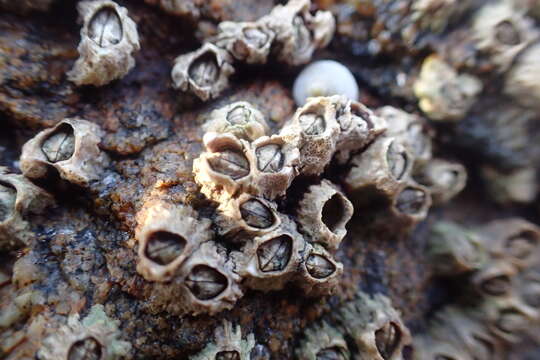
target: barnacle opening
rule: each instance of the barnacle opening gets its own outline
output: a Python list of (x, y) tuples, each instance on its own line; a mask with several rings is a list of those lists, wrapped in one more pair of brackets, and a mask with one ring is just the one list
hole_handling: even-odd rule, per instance
[(242, 218), (246, 224), (252, 227), (262, 229), (268, 228), (272, 226), (276, 222), (276, 218), (273, 212), (265, 205), (260, 201), (253, 198), (246, 201), (240, 205), (240, 211)]
[(217, 57), (215, 53), (209, 50), (205, 52), (192, 61), (188, 69), (188, 73), (190, 78), (199, 86), (204, 87), (212, 86), (218, 79), (220, 70), (218, 64)]
[(213, 268), (206, 265), (195, 265), (191, 271), (185, 281), (188, 288), (194, 296), (200, 300), (209, 300), (214, 298), (221, 294), (227, 288), (228, 282), (226, 276)]
[(258, 169), (263, 172), (271, 173), (275, 173), (280, 171), (283, 167), (285, 159), (282, 150), (282, 146), (278, 144), (268, 144), (259, 147), (256, 149), (257, 165)]
[(68, 352), (67, 359), (65, 360), (100, 360), (102, 357), (102, 347), (100, 343), (93, 337), (88, 337), (77, 341), (72, 344)]
[(74, 134), (74, 129), (69, 123), (63, 123), (57, 127), (55, 131), (45, 138), (41, 145), (41, 149), (48, 161), (54, 163), (67, 160), (72, 157), (75, 149), (75, 144), (76, 140)]
[(425, 205), (427, 200), (427, 196), (424, 190), (416, 188), (411, 187), (407, 187), (398, 195), (395, 207), (402, 213), (411, 214), (417, 214), (421, 212)]
[(318, 254), (310, 254), (306, 260), (306, 268), (309, 274), (313, 277), (317, 279), (323, 279), (328, 277), (333, 274), (336, 270), (336, 266), (330, 261), (325, 257)]
[(17, 193), (16, 189), (11, 185), (4, 182), (0, 182), (0, 222), (2, 222), (9, 218), (14, 211)]
[(335, 193), (330, 199), (326, 201), (323, 207), (322, 212), (322, 221), (328, 229), (332, 232), (334, 232), (338, 229), (344, 227), (348, 219), (346, 199), (339, 193)]
[(186, 239), (179, 235), (166, 231), (157, 231), (149, 235), (146, 245), (145, 254), (151, 260), (161, 265), (166, 265), (172, 262), (181, 255), (187, 243)]
[(293, 239), (287, 235), (282, 235), (271, 239), (261, 244), (257, 249), (257, 253), (259, 268), (262, 272), (275, 272), (284, 270), (287, 266), (291, 258)]
[(115, 8), (107, 5), (102, 7), (94, 14), (89, 22), (88, 29), (88, 37), (98, 45), (104, 48), (109, 46), (118, 44), (123, 39), (123, 29), (122, 22)]
[(377, 349), (381, 356), (386, 360), (390, 359), (397, 349), (399, 344), (401, 340), (402, 334), (400, 328), (395, 322), (389, 322), (375, 332), (375, 340)]
[(386, 160), (392, 176), (397, 180), (401, 180), (404, 176), (408, 167), (408, 162), (409, 162), (407, 154), (404, 150), (400, 151), (397, 149), (394, 142), (391, 142), (387, 150)]
[(481, 283), (480, 287), (482, 291), (489, 295), (498, 296), (503, 295), (509, 292), (511, 284), (511, 280), (509, 276), (502, 274), (504, 275), (499, 275), (485, 280)]
[(237, 105), (227, 113), (226, 118), (226, 119), (230, 124), (235, 125), (244, 125), (248, 123), (252, 114), (252, 111), (247, 107), (243, 105)]
[(233, 350), (231, 351), (221, 351), (216, 354), (215, 359), (216, 360), (239, 360), (241, 359), (240, 355), (237, 351)]
[(525, 230), (519, 233), (519, 234), (509, 237), (506, 242), (505, 246), (509, 254), (514, 257), (520, 259), (525, 259), (532, 255), (532, 250), (539, 244), (540, 240), (538, 234), (532, 231)]
[(347, 357), (343, 354), (343, 350), (339, 347), (337, 346), (333, 346), (335, 347), (325, 348), (316, 353), (316, 360), (345, 360)]
[(497, 328), (506, 333), (511, 334), (515, 333), (523, 329), (527, 324), (527, 319), (525, 315), (514, 309), (510, 308), (501, 310), (498, 318), (496, 322)]
[(511, 21), (505, 20), (497, 24), (495, 28), (495, 36), (498, 41), (503, 44), (511, 46), (518, 45), (521, 41), (520, 33), (519, 32)]
[(249, 175), (250, 169), (249, 161), (244, 154), (237, 150), (230, 148), (224, 148), (219, 153), (215, 153), (214, 156), (208, 158), (208, 162), (213, 171), (229, 176), (235, 180), (242, 178)]
[(351, 102), (351, 111), (352, 115), (360, 119), (367, 124), (367, 129), (369, 130), (373, 129), (374, 125), (370, 117), (369, 113), (364, 110), (361, 106), (360, 103), (355, 102)]
[(265, 46), (269, 39), (269, 36), (264, 31), (257, 27), (247, 27), (242, 30), (243, 35), (247, 41), (251, 44), (256, 48), (261, 48)]
[(301, 127), (304, 133), (309, 136), (314, 136), (321, 135), (326, 129), (326, 121), (324, 116), (325, 108), (322, 106), (312, 106), (305, 111), (300, 115), (298, 119)]

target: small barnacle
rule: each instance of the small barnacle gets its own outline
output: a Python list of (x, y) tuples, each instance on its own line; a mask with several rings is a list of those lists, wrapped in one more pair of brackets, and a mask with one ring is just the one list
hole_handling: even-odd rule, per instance
[(131, 343), (121, 340), (121, 333), (119, 329), (119, 321), (109, 318), (105, 312), (103, 305), (93, 305), (89, 313), (81, 322), (79, 319), (79, 314), (72, 315), (67, 319), (67, 324), (51, 332), (43, 341), (40, 349), (36, 357), (41, 360), (113, 360), (122, 358), (128, 354), (131, 349)]
[(331, 254), (319, 244), (309, 245), (305, 253), (305, 257), (299, 274), (298, 283), (308, 295), (312, 294), (319, 295), (332, 293), (340, 278), (343, 271), (343, 265), (335, 260)]
[(383, 194), (383, 196), (390, 198), (394, 196), (408, 180), (414, 163), (414, 159), (407, 148), (396, 138), (388, 137), (379, 137), (363, 152), (353, 157), (351, 161), (352, 166), (344, 181), (347, 191), (351, 193), (375, 190)]
[(53, 127), (42, 131), (27, 142), (23, 147), (21, 157), (21, 169), (24, 175), (32, 179), (39, 179), (47, 176), (51, 168), (56, 169), (61, 178), (81, 186), (86, 186), (92, 181), (99, 180), (102, 172), (108, 161), (106, 156), (98, 147), (102, 132), (98, 125), (79, 118), (70, 118), (62, 121)]
[(293, 87), (293, 94), (295, 101), (298, 106), (303, 106), (309, 97), (341, 95), (354, 101), (358, 100), (359, 89), (353, 74), (345, 66), (338, 62), (331, 60), (320, 60), (312, 63), (305, 67), (299, 74), (295, 80)]
[(528, 167), (514, 170), (508, 173), (500, 171), (490, 166), (483, 166), (481, 174), (485, 183), (488, 192), (493, 200), (501, 204), (518, 203), (530, 203), (534, 201), (538, 192), (537, 183), (536, 169), (532, 167)]
[(453, 162), (441, 159), (432, 159), (417, 171), (415, 172), (414, 177), (416, 181), (428, 188), (432, 197), (434, 204), (440, 204), (448, 201), (463, 190), (467, 181), (467, 173), (465, 167), (457, 162)]
[(251, 288), (266, 291), (280, 289), (293, 277), (302, 259), (301, 253), (304, 249), (306, 245), (304, 240), (301, 235), (297, 232), (295, 223), (285, 216), (281, 216), (281, 225), (274, 230), (268, 233), (253, 238), (244, 245), (241, 252), (236, 252), (232, 255), (236, 263), (236, 272), (243, 277), (246, 285)]
[(463, 118), (474, 102), (482, 87), (482, 82), (472, 75), (464, 74), (459, 74), (449, 65), (435, 55), (431, 55), (425, 59), (422, 65), (419, 77), (414, 84), (414, 90), (415, 94), (419, 100), (419, 105), (423, 112), (432, 120), (445, 121), (457, 121)]
[(27, 221), (27, 216), (31, 214), (40, 213), (48, 206), (53, 204), (54, 200), (49, 194), (33, 184), (25, 176), (14, 174), (9, 174), (6, 167), (0, 167), (0, 250), (11, 250), (22, 245), (29, 245), (30, 240), (35, 236), (29, 231), (29, 225)]
[(116, 79), (122, 78), (134, 67), (135, 61), (132, 54), (140, 49), (139, 41), (136, 24), (127, 16), (127, 9), (118, 5), (114, 1), (104, 0), (96, 1), (82, 1), (78, 3), (78, 11), (83, 24), (81, 31), (81, 40), (78, 49), (80, 55), (73, 68), (68, 74), (68, 79), (79, 85), (89, 85), (102, 86)]
[(512, 285), (513, 279), (517, 274), (517, 270), (510, 264), (502, 260), (492, 260), (473, 274), (470, 281), (472, 285), (479, 294), (490, 296), (504, 296), (509, 295), (512, 290)]
[(471, 272), (480, 269), (487, 259), (487, 254), (478, 235), (472, 231), (466, 229), (454, 223), (446, 222), (438, 222), (432, 227), (430, 236), (429, 236), (426, 250), (431, 264), (434, 268), (435, 272), (442, 275), (454, 275)]
[(197, 213), (188, 205), (174, 204), (162, 201), (150, 201), (138, 214), (138, 225), (135, 233), (135, 237), (139, 243), (138, 250), (139, 261), (136, 269), (146, 280), (164, 282), (168, 281), (174, 276), (176, 271), (191, 254), (204, 242), (210, 240), (211, 236), (210, 227), (210, 221), (205, 219), (198, 219)]
[(391, 207), (391, 212), (399, 218), (412, 226), (421, 221), (426, 217), (432, 202), (429, 192), (425, 187), (412, 183), (401, 185), (400, 190), (396, 192), (392, 200)]
[(224, 50), (210, 43), (205, 43), (202, 47), (197, 50), (177, 57), (174, 61), (174, 65), (171, 74), (174, 88), (187, 92), (191, 92), (204, 101), (218, 96), (228, 85), (228, 79), (234, 72), (231, 56)]
[(269, 128), (263, 114), (251, 104), (247, 102), (239, 101), (230, 104), (215, 110), (211, 112), (207, 120), (202, 127), (205, 132), (230, 133), (241, 139), (248, 141), (253, 141), (260, 137), (269, 133)]
[(254, 22), (238, 22), (224, 21), (219, 24), (218, 31), (218, 35), (211, 41), (219, 47), (227, 50), (235, 59), (249, 63), (266, 63), (275, 35), (273, 31), (260, 23)]
[(290, 123), (284, 126), (280, 133), (284, 140), (300, 149), (300, 160), (299, 169), (302, 174), (309, 175), (317, 175), (322, 173), (333, 157), (336, 147), (336, 141), (340, 131), (340, 127), (336, 120), (336, 109), (332, 102), (332, 98), (324, 97), (318, 97), (316, 98), (310, 98), (307, 103), (296, 111)]
[(535, 28), (532, 20), (525, 16), (525, 9), (519, 8), (512, 3), (512, 0), (499, 0), (488, 2), (477, 11), (473, 19), (471, 32), (473, 40), (477, 49), (483, 53), (489, 56), (490, 62), (497, 66), (497, 70), (502, 73), (508, 69), (521, 51), (538, 39), (539, 33)]
[(229, 322), (224, 320), (222, 327), (218, 327), (216, 328), (213, 342), (209, 342), (204, 349), (194, 356), (189, 358), (192, 360), (249, 360), (251, 351), (255, 346), (254, 334), (249, 334), (246, 339), (242, 339), (242, 332), (240, 326), (234, 326)]
[(301, 232), (308, 236), (311, 242), (322, 244), (325, 247), (331, 250), (336, 250), (347, 232), (345, 226), (352, 217), (354, 210), (353, 206), (347, 198), (336, 186), (327, 180), (323, 180), (320, 184), (310, 186), (308, 190), (303, 197), (299, 204), (297, 219), (300, 226)]
[(347, 360), (351, 358), (349, 350), (343, 334), (342, 334), (336, 329), (332, 327), (326, 322), (322, 322), (322, 324), (316, 324), (306, 329), (304, 333), (304, 337), (296, 351), (296, 355), (299, 360)]

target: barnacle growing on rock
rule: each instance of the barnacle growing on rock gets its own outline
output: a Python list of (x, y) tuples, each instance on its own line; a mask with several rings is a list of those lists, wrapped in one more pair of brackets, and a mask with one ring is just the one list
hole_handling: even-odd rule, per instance
[(305, 336), (296, 352), (297, 358), (300, 360), (349, 360), (351, 357), (348, 347), (343, 334), (342, 334), (336, 329), (332, 327), (324, 321), (321, 325), (317, 324), (307, 329), (304, 334)]
[(252, 349), (255, 347), (255, 340), (253, 334), (249, 334), (246, 339), (242, 339), (242, 332), (240, 326), (235, 326), (228, 321), (224, 320), (223, 325), (216, 328), (214, 337), (214, 341), (209, 343), (203, 350), (194, 356), (190, 357), (191, 360), (249, 360)]
[(248, 141), (253, 141), (269, 133), (269, 129), (263, 114), (258, 109), (248, 102), (238, 101), (227, 105), (211, 112), (207, 120), (202, 127), (205, 132), (230, 133), (241, 139)]
[(540, 88), (538, 84), (536, 71), (539, 66), (540, 43), (536, 42), (522, 52), (505, 76), (504, 93), (510, 96), (516, 101), (523, 105), (531, 108), (537, 110), (540, 97)]
[(493, 200), (501, 204), (520, 203), (526, 204), (534, 201), (539, 190), (537, 184), (536, 168), (528, 167), (507, 172), (499, 171), (495, 168), (490, 166), (484, 166), (481, 173), (485, 183), (487, 191)]
[(218, 46), (226, 50), (238, 61), (243, 61), (250, 64), (255, 63), (266, 63), (272, 44), (275, 38), (275, 32), (260, 22), (238, 22), (224, 21), (219, 24), (218, 31), (218, 35), (211, 41)]
[(128, 354), (131, 349), (131, 343), (121, 340), (122, 335), (119, 329), (119, 321), (109, 318), (105, 312), (103, 305), (94, 305), (87, 316), (80, 322), (78, 314), (72, 315), (67, 319), (67, 324), (57, 329), (53, 332), (44, 340), (41, 348), (38, 353), (39, 360), (57, 360), (61, 359), (72, 360), (86, 359), (107, 360), (112, 360), (119, 359)]
[(402, 184), (399, 189), (392, 198), (390, 207), (391, 213), (398, 221), (403, 223), (406, 227), (415, 225), (419, 222), (425, 219), (432, 203), (431, 196), (428, 189), (423, 186), (410, 182), (407, 184)]
[(432, 159), (423, 166), (420, 170), (416, 172), (414, 177), (416, 181), (425, 186), (429, 189), (434, 204), (439, 204), (447, 202), (459, 193), (464, 189), (467, 181), (467, 173), (465, 167), (457, 162), (453, 162), (442, 159)]
[(98, 146), (101, 140), (102, 131), (99, 126), (83, 119), (75, 118), (70, 118), (62, 121), (53, 127), (40, 132), (23, 146), (21, 157), (21, 170), (26, 177), (33, 179), (40, 179), (49, 175), (51, 167), (56, 169), (61, 178), (81, 186), (86, 186), (92, 181), (100, 180), (104, 167), (108, 164), (108, 159)]
[(320, 244), (309, 244), (304, 253), (304, 260), (301, 266), (300, 273), (297, 281), (300, 287), (304, 290), (307, 295), (314, 295), (318, 296), (322, 294), (331, 294), (338, 283), (341, 277), (343, 270), (343, 265), (335, 260), (331, 254)]
[(127, 9), (118, 5), (114, 1), (104, 0), (96, 1), (82, 1), (78, 3), (80, 19), (83, 24), (81, 31), (81, 40), (78, 47), (80, 57), (75, 63), (73, 68), (68, 74), (69, 79), (78, 85), (89, 85), (102, 86), (116, 79), (124, 77), (136, 64), (132, 54), (140, 49), (139, 40), (136, 24), (128, 17)]
[(500, 296), (515, 295), (510, 293), (512, 290), (512, 285), (513, 279), (517, 274), (517, 269), (509, 263), (502, 260), (491, 259), (488, 263), (483, 266), (471, 276), (471, 284), (476, 292), (478, 294), (486, 296)]

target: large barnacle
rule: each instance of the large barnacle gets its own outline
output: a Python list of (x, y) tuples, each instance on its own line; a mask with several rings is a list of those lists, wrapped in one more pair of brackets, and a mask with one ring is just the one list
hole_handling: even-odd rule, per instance
[(72, 118), (62, 121), (53, 127), (40, 132), (23, 146), (21, 157), (21, 169), (26, 177), (33, 179), (38, 179), (46, 177), (52, 168), (56, 169), (60, 177), (72, 183), (82, 186), (86, 186), (92, 181), (100, 180), (104, 168), (108, 162), (107, 156), (102, 152), (98, 146), (101, 140), (102, 131), (98, 125), (82, 119)]
[(343, 265), (335, 260), (333, 256), (322, 246), (318, 244), (309, 245), (304, 254), (304, 260), (302, 264), (298, 278), (298, 285), (309, 295), (315, 295), (328, 294), (332, 293), (341, 277), (343, 270)]
[(428, 162), (416, 172), (414, 177), (416, 181), (428, 188), (432, 197), (434, 204), (439, 204), (447, 202), (459, 193), (464, 189), (467, 181), (467, 173), (465, 167), (457, 162), (453, 162), (441, 159), (433, 159)]
[(198, 96), (203, 101), (216, 97), (220, 92), (228, 86), (228, 79), (234, 72), (231, 56), (224, 50), (210, 43), (205, 43), (202, 47), (195, 51), (179, 56), (175, 59), (173, 68), (171, 74), (174, 88), (187, 92), (191, 92)]
[(296, 351), (297, 358), (300, 360), (350, 360), (350, 353), (343, 334), (336, 329), (332, 327), (324, 321), (322, 324), (316, 324), (306, 330), (304, 334), (305, 336), (300, 345)]
[(78, 48), (80, 56), (73, 68), (68, 74), (68, 78), (78, 85), (84, 85), (91, 84), (97, 86), (101, 86), (126, 75), (136, 65), (132, 54), (140, 49), (139, 41), (136, 24), (127, 16), (127, 9), (118, 5), (114, 1), (104, 0), (97, 1), (82, 1), (78, 3), (78, 9), (83, 26), (81, 30), (81, 41)]
[(255, 340), (253, 334), (249, 334), (246, 339), (242, 339), (242, 332), (240, 326), (236, 326), (225, 320), (222, 327), (218, 327), (216, 328), (213, 342), (209, 342), (207, 346), (197, 354), (189, 359), (196, 360), (249, 360), (251, 351), (255, 345)]
[(249, 141), (253, 141), (260, 137), (269, 134), (269, 129), (267, 123), (262, 113), (250, 103), (242, 101), (238, 101), (227, 105), (211, 112), (207, 120), (202, 127), (205, 132), (230, 133), (241, 139)]
[(310, 241), (321, 244), (325, 247), (331, 250), (336, 250), (347, 232), (345, 226), (352, 217), (354, 210), (353, 206), (347, 198), (336, 186), (327, 180), (323, 180), (320, 184), (312, 185), (301, 200), (299, 204), (297, 219), (300, 225), (301, 231), (309, 237)]
[(96, 360), (112, 360), (119, 359), (127, 355), (131, 348), (131, 343), (121, 340), (121, 333), (119, 329), (119, 321), (109, 318), (105, 312), (103, 305), (94, 305), (87, 316), (81, 322), (79, 319), (79, 314), (71, 315), (68, 319), (67, 324), (55, 330), (44, 340), (41, 348), (38, 353), (39, 360), (85, 360), (89, 359)]
[(176, 271), (183, 263), (202, 243), (211, 239), (210, 221), (205, 219), (198, 219), (197, 213), (188, 205), (174, 204), (162, 201), (151, 201), (138, 215), (139, 219), (135, 236), (139, 244), (138, 249), (139, 262), (136, 269), (146, 280), (166, 282), (176, 275)]
[(243, 61), (247, 63), (266, 63), (275, 36), (274, 32), (263, 24), (258, 22), (236, 22), (226, 21), (220, 23), (218, 29), (218, 35), (211, 41), (218, 46), (227, 50), (236, 60)]

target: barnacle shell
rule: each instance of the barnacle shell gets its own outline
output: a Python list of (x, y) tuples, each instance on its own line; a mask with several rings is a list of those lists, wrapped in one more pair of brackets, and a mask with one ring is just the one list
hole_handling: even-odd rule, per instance
[(463, 190), (467, 181), (467, 173), (465, 167), (457, 162), (453, 162), (441, 159), (432, 159), (424, 166), (420, 170), (416, 172), (414, 177), (416, 181), (428, 188), (432, 197), (434, 204), (439, 204), (447, 202)]
[(478, 235), (472, 231), (466, 229), (454, 223), (446, 222), (438, 222), (432, 227), (427, 246), (427, 252), (430, 262), (436, 273), (444, 275), (455, 275), (473, 271), (479, 269), (487, 260), (487, 255), (482, 243)]
[(493, 200), (501, 204), (516, 203), (530, 203), (534, 201), (538, 192), (537, 182), (536, 169), (532, 167), (528, 167), (514, 170), (506, 173), (489, 166), (484, 166), (481, 170), (487, 190)]
[(304, 334), (305, 336), (296, 350), (296, 355), (299, 360), (318, 360), (325, 359), (348, 360), (350, 359), (350, 353), (343, 335), (336, 329), (325, 322), (321, 324), (316, 324), (306, 329)]
[(476, 99), (482, 88), (482, 83), (476, 77), (466, 74), (459, 74), (450, 66), (441, 59), (435, 55), (431, 55), (424, 60), (419, 77), (414, 85), (414, 91), (419, 100), (419, 106), (430, 119), (444, 121), (457, 121), (463, 118)]
[(329, 294), (333, 292), (341, 277), (343, 270), (343, 265), (335, 260), (331, 254), (319, 244), (308, 244), (298, 278), (298, 285), (304, 290), (307, 295), (314, 295)]
[(518, 57), (515, 63), (508, 72), (505, 77), (505, 82), (503, 90), (505, 94), (512, 96), (514, 100), (525, 106), (535, 109), (539, 109), (540, 97), (540, 87), (537, 75), (537, 70), (539, 67), (540, 43), (536, 43), (524, 50), (522, 54)]
[(188, 205), (176, 204), (156, 200), (146, 204), (144, 209), (138, 213), (138, 225), (135, 236), (139, 244), (138, 249), (139, 262), (136, 270), (147, 280), (165, 282), (171, 280), (176, 271), (191, 254), (203, 243), (211, 239), (210, 223), (208, 219), (198, 219), (197, 213)]
[(126, 75), (136, 65), (132, 54), (140, 49), (139, 41), (136, 24), (127, 16), (127, 9), (118, 5), (114, 1), (104, 0), (96, 1), (82, 1), (78, 3), (78, 11), (83, 24), (81, 31), (81, 41), (78, 47), (80, 56), (74, 65), (73, 69), (67, 74), (69, 79), (78, 85), (84, 85), (91, 84), (97, 86), (101, 86)]
[(336, 250), (347, 232), (345, 226), (352, 217), (354, 210), (353, 206), (347, 198), (336, 186), (327, 180), (322, 180), (320, 184), (310, 186), (299, 204), (297, 219), (301, 229), (302, 233), (306, 234), (312, 242), (321, 244), (325, 247), (331, 250)]
[(29, 214), (36, 213), (41, 213), (48, 206), (54, 204), (53, 198), (46, 192), (40, 188), (34, 185), (25, 177), (21, 175), (8, 173), (8, 169), (4, 167), (0, 167), (0, 250), (10, 250), (22, 245), (29, 245), (30, 240), (35, 236), (29, 231), (29, 224), (26, 218)]
[(338, 62), (331, 60), (318, 60), (305, 67), (299, 74), (295, 80), (293, 87), (293, 94), (295, 101), (298, 106), (303, 106), (309, 97), (341, 95), (354, 101), (358, 99), (359, 88), (353, 75), (345, 66)]
[(205, 132), (230, 133), (241, 139), (249, 141), (253, 141), (260, 137), (269, 134), (269, 128), (263, 114), (251, 104), (243, 101), (239, 101), (227, 105), (211, 112), (207, 120), (202, 127)]
[(27, 142), (23, 147), (21, 157), (21, 169), (24, 175), (32, 179), (37, 179), (45, 177), (52, 166), (58, 171), (60, 177), (72, 183), (82, 186), (87, 186), (91, 181), (100, 180), (103, 169), (107, 164), (108, 160), (105, 154), (97, 147), (100, 142), (102, 132), (98, 125), (79, 118), (67, 118), (51, 128), (43, 130)]
[(509, 263), (500, 259), (492, 259), (490, 262), (474, 273), (471, 277), (471, 284), (477, 293), (484, 296), (500, 296), (517, 295), (515, 294), (509, 294), (513, 291), (512, 286), (513, 279), (517, 274), (517, 269)]
[(275, 35), (273, 31), (260, 22), (238, 22), (224, 21), (219, 24), (218, 29), (218, 34), (212, 42), (219, 47), (228, 51), (235, 59), (249, 63), (266, 63)]
[(177, 57), (174, 61), (174, 65), (171, 74), (174, 88), (187, 92), (191, 92), (204, 101), (218, 96), (228, 85), (228, 79), (234, 72), (231, 56), (224, 50), (210, 43), (205, 43), (202, 47), (197, 50)]
[(229, 321), (224, 320), (222, 327), (217, 327), (215, 331), (214, 342), (211, 342), (200, 352), (189, 359), (194, 360), (249, 360), (251, 351), (255, 345), (254, 334), (249, 334), (246, 339), (242, 339), (242, 332), (240, 326), (234, 326)]
[(404, 223), (404, 226), (414, 226), (420, 221), (424, 220), (432, 203), (431, 196), (428, 189), (411, 181), (407, 184), (402, 184), (392, 199), (391, 206), (390, 205), (391, 212), (397, 219)]
[(244, 278), (244, 283), (251, 288), (265, 291), (281, 289), (294, 275), (302, 259), (302, 255), (305, 250), (306, 244), (302, 236), (297, 232), (295, 223), (285, 216), (282, 216), (280, 226), (272, 232), (256, 237), (246, 243), (242, 249), (242, 252), (235, 252), (233, 256), (236, 263), (236, 271), (240, 276)]
[(38, 353), (39, 360), (80, 359), (88, 359), (111, 360), (118, 359), (128, 354), (132, 345), (128, 342), (120, 340), (121, 334), (118, 328), (119, 324), (118, 320), (110, 319), (104, 311), (104, 306), (99, 304), (93, 306), (87, 316), (80, 322), (78, 313), (69, 317), (66, 325), (62, 326), (44, 340), (41, 348)]

